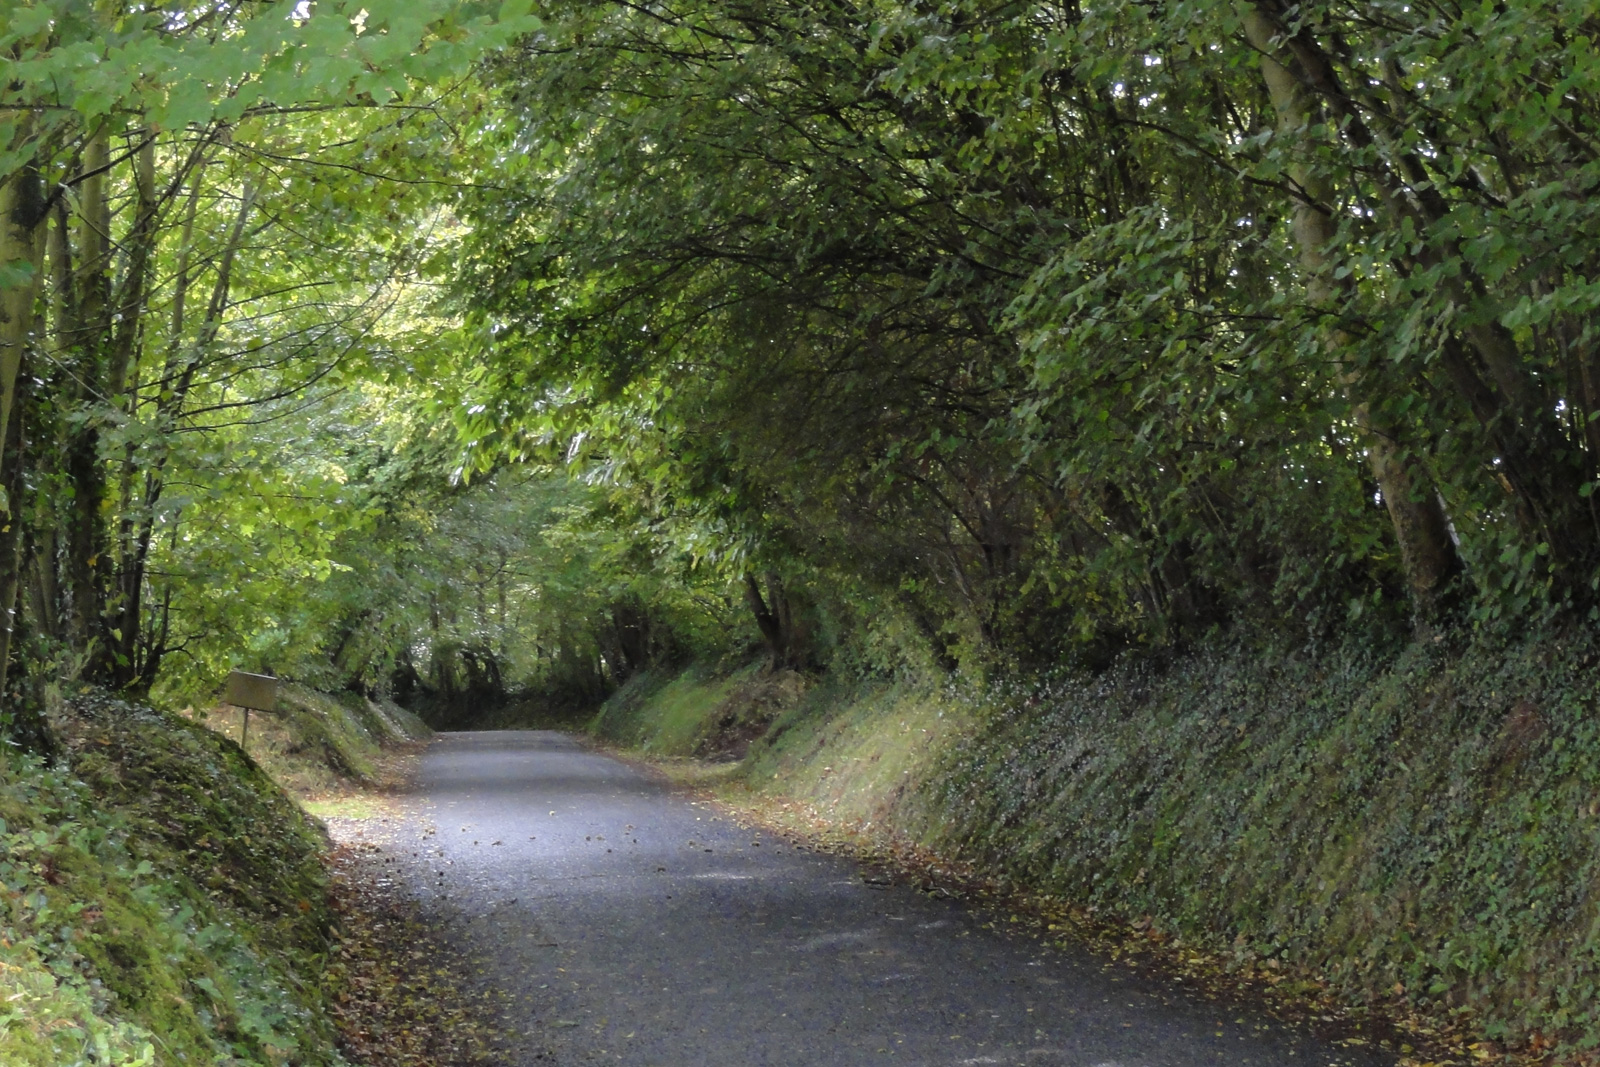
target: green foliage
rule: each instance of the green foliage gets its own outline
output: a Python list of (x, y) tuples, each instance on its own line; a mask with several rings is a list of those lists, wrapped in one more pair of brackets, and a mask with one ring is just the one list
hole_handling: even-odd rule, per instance
[[(70, 821), (54, 829), (31, 823), (12, 801), (14, 787), (8, 774), (3, 836), (6, 858), (0, 861), (0, 881), (7, 895), (4, 939), (0, 943), (0, 960), (7, 996), (0, 1036), (0, 1049), (8, 1062), (31, 1065), (101, 1062), (122, 1066), (154, 1063), (154, 1046), (148, 1031), (130, 1022), (107, 1017), (111, 996), (91, 984), (79, 969), (88, 962), (76, 940), (82, 939), (80, 916), (105, 917), (95, 904), (109, 895), (97, 884), (68, 901), (51, 900), (42, 875), (59, 867), (63, 861), (78, 867), (102, 845), (106, 835)], [(30, 769), (36, 790), (20, 795), (33, 804), (61, 791), (63, 784)], [(138, 868), (128, 861), (114, 871), (127, 881), (141, 877)], [(57, 929), (66, 936), (50, 936)]]
[(186, 510), (179, 534), (153, 546), (153, 568), (172, 647), (185, 653), (169, 658), (154, 692), (162, 701), (205, 706), (230, 667), (274, 671), (325, 689), (393, 694), (443, 723), (488, 710), (526, 688), (554, 705), (591, 706), (628, 675), (655, 661), (718, 653), (730, 641), (727, 594), (696, 579), (689, 555), (647, 524), (626, 494), (576, 480), (563, 470), (530, 464), (462, 482), (453, 441), (435, 422), (433, 405), (449, 401), (380, 382), (352, 380), (341, 392), (312, 401), (298, 400), (277, 419), (234, 436), (227, 466), (250, 474), (218, 485), (198, 470), (180, 503)]
[[(0, 255), (7, 286), (0, 420), (11, 435), (0, 449), (11, 521), (0, 546), (0, 584), (8, 611), (22, 589), (31, 675), (84, 679), (142, 695), (158, 682), (169, 656), (186, 661), (165, 688), (187, 689), (229, 664), (306, 658), (312, 626), (287, 590), (329, 577), (333, 539), (369, 521), (342, 490), (350, 419), (387, 384), (438, 373), (440, 352), (461, 347), (449, 323), (430, 318), (417, 276), (453, 223), (440, 201), (450, 183), (428, 173), (449, 130), (440, 84), (462, 85), (479, 54), (539, 26), (525, 2), (198, 5), (179, 17), (143, 6), (31, 0), (0, 14), (0, 51), (8, 73), (0, 93), (0, 188), (9, 206)], [(13, 650), (0, 639), (0, 679)]]
[[(658, 13), (619, 5), (551, 5), (542, 33), (489, 65), (501, 109), (481, 142), (504, 160), (503, 182), (464, 197), (472, 225), (459, 290), (490, 342), (462, 427), (481, 456), (515, 455), (553, 441), (631, 493), (652, 523), (703, 562), (761, 572), (813, 589), (834, 630), (887, 609), (911, 619), (936, 661), (984, 665), (1104, 662), (1122, 646), (1191, 641), (1217, 625), (1292, 626), (1320, 640), (1352, 620), (1390, 632), (1458, 608), (1485, 623), (1591, 606), (1599, 551), (1585, 487), (1595, 479), (1589, 290), (1596, 111), (1592, 12), (1565, 2), (1456, 13), (1390, 5), (1380, 20), (1349, 4), (997, 4), (758, 5), (709, 0)], [(1272, 95), (1278, 68), (1300, 85)]]
[(408, 93), (410, 78), (436, 78), (460, 72), (478, 52), (538, 27), (526, 3), (463, 3), (450, 0), (313, 5), (293, 10), (275, 4), (197, 5), (175, 21), (167, 13), (119, 3), (88, 6), (64, 0), (27, 0), (9, 7), (0, 22), (0, 47), (9, 59), (0, 140), (10, 141), (0, 171), (10, 171), (40, 145), (3, 137), (16, 128), (18, 108), (44, 108), (58, 130), (73, 124), (92, 124), (133, 110), (155, 129), (178, 130), (219, 120), (232, 123), (260, 111), (360, 102), (382, 105)]
[(11, 756), (0, 772), (0, 812), (6, 849), (0, 855), (1, 985), (8, 990), (0, 1042), (7, 1063), (32, 1064), (339, 1064), (317, 974), (333, 940), (319, 855), (323, 840), (288, 799), (230, 744), (183, 720), (85, 694), (58, 718), (72, 768), (55, 770)]
[(403, 684), (452, 715), (532, 683), (568, 704), (591, 702), (647, 664), (749, 645), (748, 603), (775, 664), (881, 671), (1103, 665), (1127, 646), (1183, 645), (1221, 627), (1294, 628), (1319, 641), (1352, 622), (1388, 633), (1466, 618), (1491, 626), (1595, 606), (1596, 371), (1591, 354), (1595, 77), (1592, 14), (1564, 1), (1500, 12), (1248, 4), (768, 4), (704, 0), (658, 12), (611, 4), (438, 3), (415, 5), (201, 8), (181, 27), (143, 9), (32, 2), (5, 16), (7, 194), (50, 204), (7, 251), (11, 290), (38, 284), (17, 406), (30, 445), (16, 491), (22, 524), (0, 548), (0, 592), (16, 579), (43, 670), (176, 697), (198, 694), (234, 664), (289, 670), (323, 686)]

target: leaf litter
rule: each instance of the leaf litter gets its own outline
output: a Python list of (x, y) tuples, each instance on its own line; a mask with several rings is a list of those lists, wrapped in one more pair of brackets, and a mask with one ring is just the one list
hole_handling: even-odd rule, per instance
[[(335, 845), (327, 858), (331, 897), (342, 938), (325, 971), (343, 1051), (353, 1062), (371, 1067), (494, 1067), (505, 1062), (503, 1051), (510, 1037), (498, 1024), (504, 995), (475, 985), (468, 956), (447, 941), (394, 872), (395, 859), (382, 844), (407, 815), (395, 798), (416, 770), (423, 745), (387, 752), (373, 784), (350, 787), (361, 803), (336, 805), (349, 813), (323, 817)], [(421, 835), (425, 841), (437, 831), (428, 826)]]

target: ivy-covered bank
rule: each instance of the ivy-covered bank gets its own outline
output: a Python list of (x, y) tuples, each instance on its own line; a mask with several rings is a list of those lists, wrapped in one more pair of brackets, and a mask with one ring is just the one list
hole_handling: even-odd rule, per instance
[(83, 1065), (343, 1065), (329, 1004), (342, 982), (338, 934), (322, 858), (327, 839), (280, 787), (233, 742), (187, 719), (88, 691), (57, 707), (51, 717), (61, 757), (49, 763), (12, 754), (0, 757), (0, 1062), (12, 1067)]
[[(1600, 650), (1589, 635), (1545, 636), (1520, 645), (1439, 639), (1384, 655), (1350, 648), (1287, 655), (1220, 643), (1165, 661), (1127, 661), (1105, 672), (986, 686), (819, 682), (775, 714), (736, 698), (740, 686), (760, 686), (761, 675), (643, 677), (614, 697), (592, 724), (600, 735), (665, 754), (716, 754), (731, 730), (761, 733), (733, 775), (747, 789), (799, 798), (840, 823), (875, 826), (1004, 879), (1203, 945), (1320, 972), (1343, 998), (1460, 1019), (1513, 1048), (1594, 1047), (1600, 1035)], [(685, 726), (698, 691), (699, 726)]]

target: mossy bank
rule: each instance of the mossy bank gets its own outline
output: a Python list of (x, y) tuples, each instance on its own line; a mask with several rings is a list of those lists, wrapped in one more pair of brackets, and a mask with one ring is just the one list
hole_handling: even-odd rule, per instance
[(246, 732), (243, 710), (223, 704), (194, 714), (194, 718), (223, 736), (246, 742), (251, 758), (276, 781), (316, 811), (321, 797), (347, 790), (352, 783), (370, 783), (378, 774), (378, 763), (385, 747), (425, 738), (432, 732), (413, 713), (388, 700), (372, 700), (354, 692), (327, 693), (289, 682), (280, 686), (277, 705), (271, 713), (252, 713)]
[(590, 726), (597, 735), (667, 756), (713, 753), (731, 722), (760, 734), (726, 780), (733, 787), (801, 799), (836, 822), (881, 829), (1026, 889), (1056, 895), (1109, 917), (1154, 927), (1187, 943), (1319, 974), (1347, 1001), (1459, 1020), (1515, 1049), (1591, 1049), (1600, 1039), (1600, 651), (1589, 634), (1546, 635), (1523, 644), (1435, 640), (1384, 655), (1352, 648), (1288, 655), (1220, 642), (1182, 657), (1124, 662), (1103, 673), (988, 685), (818, 681), (780, 706), (740, 715), (734, 691), (763, 684), (760, 672), (641, 676), (610, 701)]
[[(344, 1063), (329, 1006), (341, 980), (340, 933), (329, 903), (324, 833), (239, 745), (193, 721), (89, 691), (58, 704), (51, 718), (62, 756), (52, 763), (12, 754), (0, 758), (0, 1061), (20, 1067), (67, 1065), (336, 1065)], [(366, 733), (329, 746), (347, 764), (376, 741)], [(315, 733), (338, 729), (338, 719), (321, 715)]]

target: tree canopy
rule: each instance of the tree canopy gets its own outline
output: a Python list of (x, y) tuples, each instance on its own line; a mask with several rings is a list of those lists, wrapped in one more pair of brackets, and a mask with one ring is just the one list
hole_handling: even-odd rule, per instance
[(0, 661), (15, 664), (7, 708), (51, 678), (198, 694), (229, 666), (246, 665), (455, 701), (532, 685), (580, 702), (658, 659), (764, 650), (779, 666), (876, 670), (1098, 665), (1127, 647), (1173, 645), (1222, 627), (1312, 640), (1352, 625), (1399, 637), (1555, 614), (1600, 619), (1600, 517), (1592, 494), (1600, 445), (1600, 366), (1596, 352), (1600, 76), (1591, 6), (1563, 0), (1508, 5), (1186, 0), (1171, 3), (789, 2), (94, 5), (50, 0), (2, 14), (0, 428), (9, 523), (0, 532), (0, 601), (18, 607)]
[(589, 5), (545, 12), (546, 28), (494, 62), (488, 78), (510, 116), (501, 144), (515, 180), (470, 198), (468, 301), (494, 335), (481, 436), (615, 418), (621, 432), (588, 439), (671, 512), (698, 514), (732, 539), (842, 588), (840, 570), (939, 633), (1023, 659), (1060, 657), (1074, 642), (1167, 640), (1239, 621), (1318, 629), (1375, 610), (1429, 626), (1555, 608), (1593, 612), (1597, 563), (1590, 285), (1594, 196), (1592, 14), (1562, 3), (1465, 10), (1444, 5), (1256, 4), (790, 4)]

